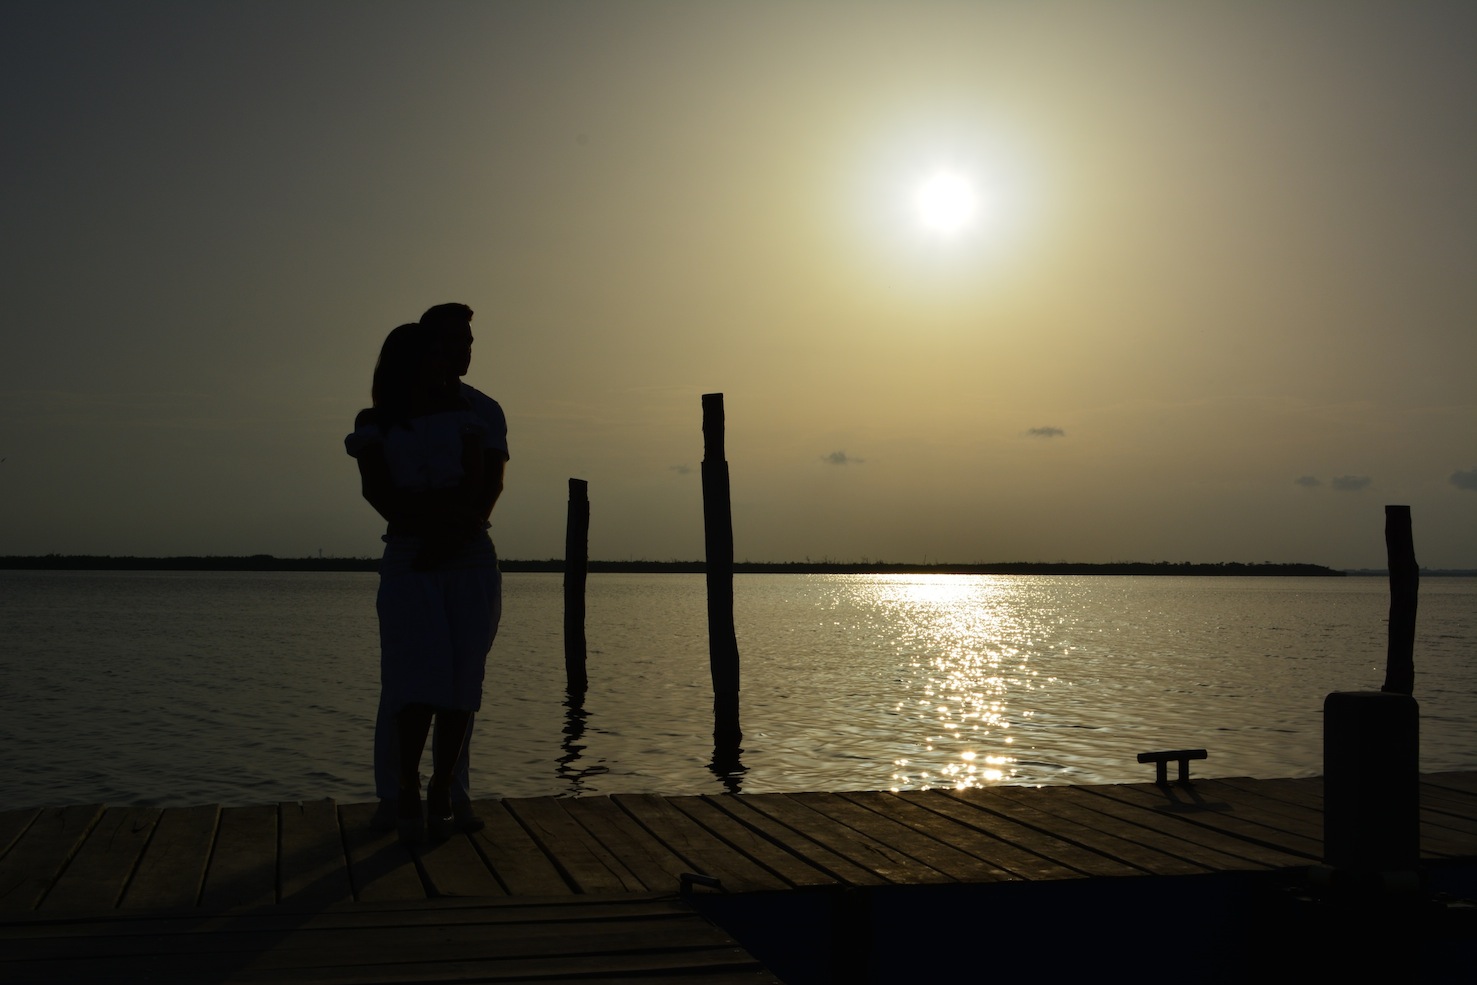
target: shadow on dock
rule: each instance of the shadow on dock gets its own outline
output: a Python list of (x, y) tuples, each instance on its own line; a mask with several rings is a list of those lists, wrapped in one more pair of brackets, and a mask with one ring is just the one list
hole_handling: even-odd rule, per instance
[(1434, 897), (1418, 904), (1345, 906), (1322, 902), (1306, 894), (1303, 880), (1284, 873), (1232, 873), (1166, 878), (1149, 877), (983, 885), (896, 886), (737, 896), (695, 894), (689, 898), (699, 912), (732, 935), (756, 959), (790, 985), (873, 985), (917, 981), (1090, 981), (1124, 976), (1183, 979), (1205, 984), (1324, 979), (1346, 973), (1351, 980), (1468, 984), (1477, 942), (1477, 868), (1470, 864), (1443, 867), (1433, 872)]

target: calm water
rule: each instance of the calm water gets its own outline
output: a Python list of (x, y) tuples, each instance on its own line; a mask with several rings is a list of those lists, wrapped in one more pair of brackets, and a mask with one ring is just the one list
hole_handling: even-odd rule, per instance
[[(743, 675), (743, 750), (737, 766), (713, 767), (703, 579), (700, 575), (592, 575), (588, 589), (589, 693), (573, 708), (564, 694), (560, 575), (512, 574), (505, 577), (505, 621), (493, 653), (473, 746), (473, 788), (477, 796), (923, 788), (947, 784), (1109, 782), (1152, 778), (1133, 758), (1141, 750), (1192, 746), (1210, 750), (1196, 775), (1300, 776), (1321, 773), (1321, 703), (1329, 690), (1377, 690), (1383, 678), (1388, 588), (1383, 579), (739, 575), (735, 601)], [(373, 574), (85, 572), (0, 572), (0, 808), (92, 802), (157, 805), (244, 804), (331, 797), (347, 802), (373, 799), (368, 756), (378, 686)], [(1416, 662), (1424, 770), (1477, 769), (1477, 579), (1431, 579), (1421, 585)]]

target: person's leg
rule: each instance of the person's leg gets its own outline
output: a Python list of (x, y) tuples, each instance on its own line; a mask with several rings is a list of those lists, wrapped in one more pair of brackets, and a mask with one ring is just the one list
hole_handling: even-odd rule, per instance
[(427, 811), (432, 835), (444, 837), (453, 831), (455, 821), (452, 803), (454, 778), (457, 767), (464, 751), (472, 714), (466, 710), (438, 709), (436, 713), (433, 764), (434, 771), (427, 788)]
[[(487, 656), (497, 632), (501, 613), (501, 579), (491, 541), (484, 536), (466, 544), (456, 576), (445, 581), (444, 611), (452, 661), (452, 702), (467, 710), (480, 706)], [(481, 829), (483, 824), (471, 803), (470, 776), (470, 735), (475, 717), (474, 711), (464, 711), (467, 726), (455, 728), (461, 751), (455, 763), (451, 788), (451, 805), (458, 829), (469, 832)], [(441, 734), (439, 729), (433, 740), (433, 756)]]
[(399, 787), (398, 761), (399, 731), (396, 713), (392, 708), (382, 687), (377, 713), (373, 744), (373, 769), (376, 794), (379, 804), (371, 822), (372, 826), (379, 830), (393, 830), (396, 826), (396, 805)]
[(456, 763), (452, 792), (454, 801), (469, 803), (471, 798), (469, 776), (470, 738), (475, 725), (475, 713), (469, 712), (461, 754)]
[(398, 771), (397, 814), (403, 835), (412, 836), (418, 833), (421, 820), (421, 805), (419, 767), (432, 717), (432, 707), (422, 704), (410, 704), (402, 708), (397, 717), (399, 767)]
[(457, 829), (469, 833), (481, 830), (485, 827), (485, 823), (477, 813), (471, 799), (469, 777), (470, 740), (475, 727), (475, 713), (468, 712), (468, 722), (461, 756), (458, 760), (454, 771), (451, 795), (451, 805)]
[(374, 779), (377, 798), (381, 800), (393, 800), (397, 798), (399, 786), (398, 758), (398, 728), (395, 712), (391, 710), (382, 690), (378, 706), (374, 738), (373, 757)]
[[(413, 703), (426, 701), (418, 691), (419, 673), (428, 639), (434, 636), (434, 610), (429, 607), (425, 577), (408, 568), (415, 546), (413, 541), (392, 541), (387, 539), (376, 600), (380, 642), (380, 693), (377, 707), (373, 754), (373, 768), (376, 791), (380, 804), (371, 822), (381, 829), (398, 827), (400, 817), (419, 816), (420, 805), (418, 769), (431, 714), (430, 707), (412, 708)], [(414, 791), (414, 800), (404, 805), (399, 803), (401, 787)], [(408, 742), (415, 749), (408, 761), (401, 748)], [(401, 710), (409, 711), (409, 716), (402, 725)]]
[[(458, 805), (470, 803), (469, 760), (470, 735), (474, 727), (475, 713), (467, 712), (469, 717), (466, 737), (463, 743), (461, 755), (457, 761), (453, 774), (452, 795), (453, 802)], [(431, 740), (432, 744), (433, 760), (436, 753), (437, 744), (440, 740), (441, 731), (437, 730), (432, 733)]]
[[(466, 610), (470, 617), (465, 630), (469, 639), (476, 639), (477, 657), (468, 664), (475, 667), (476, 682), (472, 690), (479, 703), (487, 657), (498, 632), (502, 608), (501, 575), (489, 540), (477, 549), (486, 556), (475, 580), (472, 598), (467, 601)], [(462, 755), (457, 765), (452, 794), (453, 807), (458, 827), (466, 832), (480, 830), (484, 825), (471, 804), (469, 769), (471, 735), (475, 727), (475, 713), (469, 713)]]

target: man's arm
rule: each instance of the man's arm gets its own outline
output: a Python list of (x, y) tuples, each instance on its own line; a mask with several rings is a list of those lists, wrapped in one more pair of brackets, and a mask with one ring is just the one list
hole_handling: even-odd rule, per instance
[(486, 451), (481, 483), (478, 492), (477, 508), (482, 519), (487, 521), (504, 487), (504, 479), (507, 457), (501, 450), (493, 449)]

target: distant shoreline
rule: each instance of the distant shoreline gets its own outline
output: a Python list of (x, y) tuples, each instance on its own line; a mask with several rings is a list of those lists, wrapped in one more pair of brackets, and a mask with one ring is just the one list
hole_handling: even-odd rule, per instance
[[(734, 562), (734, 573), (829, 574), (948, 574), (1214, 576), (1342, 577), (1353, 575), (1385, 576), (1386, 572), (1370, 569), (1348, 572), (1310, 563), (1263, 563), (1119, 562), (1109, 563), (1019, 562), (956, 564), (940, 563), (832, 562), (743, 562)], [(0, 569), (20, 570), (285, 571), (376, 571), (379, 559), (326, 557), (280, 558), (269, 555), (233, 556), (163, 557), (74, 555), (0, 556)], [(591, 573), (702, 573), (707, 569), (703, 561), (591, 561), (587, 565)], [(532, 560), (504, 559), (499, 564), (507, 572), (563, 572), (563, 559)], [(1422, 571), (1427, 575), (1477, 575), (1477, 571)]]

